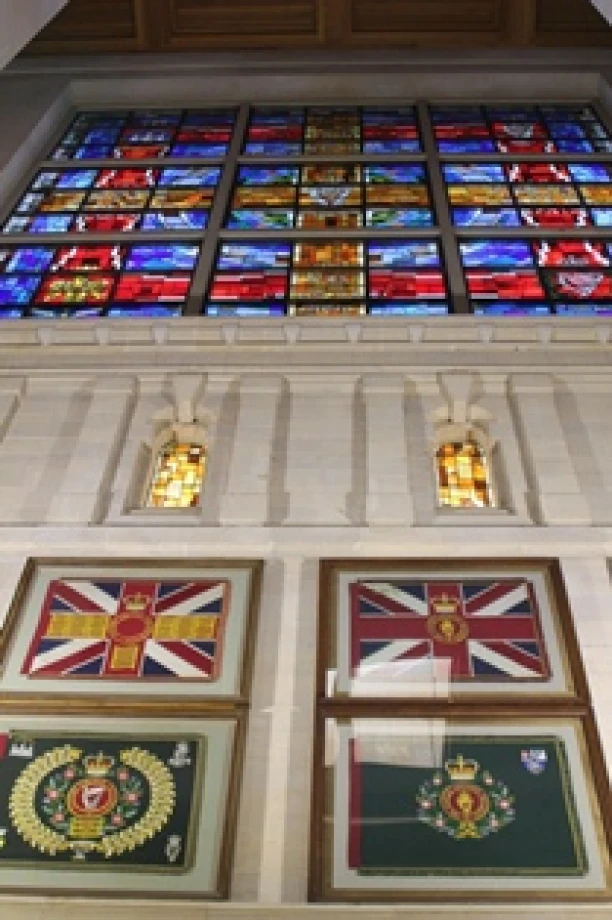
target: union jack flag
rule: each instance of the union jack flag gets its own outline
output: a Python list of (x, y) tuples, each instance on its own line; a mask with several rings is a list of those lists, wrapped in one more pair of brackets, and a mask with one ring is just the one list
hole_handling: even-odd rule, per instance
[(226, 580), (170, 581), (69, 578), (52, 581), (48, 587), (35, 633), (21, 671), (30, 678), (87, 678), (132, 680), (149, 679), (186, 680), (215, 680), (219, 673), (230, 588)]
[(392, 581), (355, 581), (350, 586), (350, 664), (352, 679), (365, 676), (370, 669), (383, 669), (391, 664), (412, 659), (443, 659), (450, 663), (450, 679), (457, 681), (544, 679), (550, 674), (536, 600), (531, 584), (524, 579), (451, 580), (421, 581), (400, 579)]

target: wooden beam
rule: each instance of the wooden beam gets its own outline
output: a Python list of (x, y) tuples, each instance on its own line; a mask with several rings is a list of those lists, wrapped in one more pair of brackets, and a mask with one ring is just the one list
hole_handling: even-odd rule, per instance
[(512, 46), (518, 47), (534, 45), (537, 26), (537, 0), (502, 0), (506, 17), (505, 30), (508, 43)]

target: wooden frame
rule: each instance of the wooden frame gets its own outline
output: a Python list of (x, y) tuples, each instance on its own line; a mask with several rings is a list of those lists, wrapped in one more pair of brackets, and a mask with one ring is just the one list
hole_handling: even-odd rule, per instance
[[(204, 704), (211, 710), (225, 710), (235, 704), (246, 705), (250, 685), (262, 563), (248, 560), (151, 560), (139, 559), (117, 560), (36, 558), (26, 562), (0, 641), (0, 650), (3, 660), (3, 679), (0, 685), (0, 703), (5, 711), (53, 711), (60, 703), (63, 711), (74, 713), (91, 711), (124, 712), (127, 704), (137, 712), (153, 712), (157, 708), (174, 709), (178, 712), (199, 714)], [(34, 625), (41, 616), (33, 598), (42, 594), (57, 572), (64, 572), (67, 577), (86, 578), (89, 573), (99, 578), (135, 577), (178, 579), (226, 578), (229, 598), (227, 609), (228, 630), (225, 640), (232, 643), (227, 671), (222, 657), (219, 681), (191, 679), (122, 680), (118, 679), (32, 680), (22, 674), (24, 650), (30, 641)], [(228, 622), (233, 615), (236, 621), (233, 625)]]
[[(385, 706), (392, 706), (403, 700), (440, 696), (435, 672), (429, 672), (435, 683), (421, 691), (410, 693), (411, 685), (407, 684), (408, 692), (376, 692), (375, 686), (366, 696), (353, 693), (349, 685), (361, 682), (351, 679), (347, 672), (349, 662), (339, 667), (338, 639), (342, 617), (347, 613), (346, 604), (340, 594), (354, 576), (354, 581), (403, 578), (423, 578), (443, 580), (485, 578), (492, 575), (524, 578), (533, 588), (533, 609), (541, 624), (542, 646), (550, 661), (550, 679), (494, 680), (488, 676), (461, 682), (449, 680), (447, 687), (447, 700), (464, 699), (483, 700), (483, 695), (499, 701), (522, 700), (530, 697), (586, 700), (587, 687), (566, 595), (558, 563), (551, 559), (483, 560), (456, 559), (450, 560), (360, 560), (326, 560), (321, 566), (318, 648), (317, 699), (343, 698), (358, 701), (374, 697), (385, 701)], [(330, 694), (328, 685), (333, 674), (340, 689), (336, 694)]]
[[(0, 851), (0, 891), (14, 893), (35, 892), (40, 895), (101, 895), (109, 898), (133, 896), (164, 898), (228, 898), (246, 725), (246, 713), (233, 716), (217, 714), (203, 718), (174, 717), (170, 723), (161, 717), (139, 719), (136, 731), (133, 720), (127, 717), (109, 722), (103, 717), (55, 717), (52, 730), (46, 717), (0, 716), (0, 736), (11, 730), (14, 738), (4, 745), (5, 753), (0, 765), (10, 769), (11, 751), (13, 764), (25, 757), (31, 762), (22, 769), (13, 765), (13, 785), (3, 784), (4, 794), (0, 796), (1, 833), (5, 844)], [(116, 754), (123, 744), (137, 745), (141, 738), (145, 756), (135, 764), (152, 789), (159, 780), (154, 771), (170, 773), (163, 760), (149, 758), (154, 765), (147, 776), (147, 744), (181, 752), (187, 738), (189, 755), (202, 746), (201, 759), (192, 769), (193, 810), (189, 812), (189, 830), (177, 840), (169, 831), (176, 810), (175, 799), (166, 825), (164, 813), (155, 824), (148, 816), (155, 809), (150, 805), (143, 818), (153, 826), (143, 831), (135, 849), (125, 844), (122, 852), (114, 853), (112, 833), (102, 839), (110, 841), (109, 850), (104, 856), (94, 849), (99, 840), (72, 840), (73, 833), (66, 834), (66, 844), (57, 855), (39, 851), (53, 835), (53, 829), (22, 801), (25, 786), (42, 785), (57, 773), (58, 756), (82, 740), (85, 750), (105, 752), (105, 745)], [(77, 818), (78, 787), (91, 783), (86, 777), (74, 783), (65, 798), (71, 821)], [(148, 854), (138, 863), (139, 849), (157, 852), (157, 864), (147, 864)], [(49, 753), (37, 756), (36, 745), (43, 745), (51, 734), (54, 744)], [(79, 768), (88, 758), (70, 760), (69, 769)], [(117, 787), (116, 771), (105, 785), (112, 790)], [(173, 870), (172, 862), (185, 853), (184, 862)], [(184, 782), (173, 787), (184, 796)], [(174, 774), (186, 765), (178, 760)], [(28, 758), (28, 747), (33, 747), (33, 755)], [(137, 822), (128, 826), (138, 832)], [(93, 778), (101, 786), (106, 780)], [(40, 837), (44, 845), (33, 844)]]
[[(309, 900), (339, 902), (495, 902), (612, 901), (612, 796), (558, 560), (548, 559), (436, 559), (341, 559), (321, 561), (309, 890)], [(440, 580), (467, 573), (470, 568), (483, 573), (544, 572), (555, 609), (555, 618), (560, 657), (566, 670), (567, 683), (549, 693), (524, 693), (450, 692), (445, 699), (430, 695), (351, 695), (330, 693), (336, 666), (333, 629), (339, 608), (340, 575), (371, 578), (390, 573), (406, 576), (434, 572)], [(435, 783), (446, 792), (459, 779), (446, 770), (445, 746), (463, 735), (468, 743), (485, 742), (493, 752), (509, 734), (516, 736), (516, 748), (524, 735), (526, 750), (515, 751), (509, 775), (494, 778), (508, 781), (511, 789), (527, 773), (541, 773), (554, 759), (547, 745), (556, 737), (568, 766), (558, 787), (558, 801), (579, 803), (566, 811), (568, 829), (577, 828), (589, 862), (562, 867), (540, 866), (540, 883), (529, 880), (534, 860), (526, 859), (524, 867), (506, 866), (474, 862), (466, 874), (459, 863), (443, 863), (450, 852), (437, 844), (455, 833), (453, 811), (435, 800), (437, 826), (424, 818), (406, 779), (419, 766), (414, 739), (426, 735), (428, 756), (438, 756), (430, 764), (440, 773)], [(352, 765), (370, 762), (391, 765), (401, 780), (401, 813), (376, 812), (378, 796), (364, 798), (360, 765), (356, 774)], [(381, 839), (372, 848), (377, 820), (387, 836), (394, 826), (405, 826), (391, 854), (407, 853), (405, 865), (376, 865)], [(486, 773), (475, 772), (469, 792), (489, 804), (475, 820), (493, 820), (492, 827), (477, 826), (481, 836), (503, 841), (504, 823), (498, 824), (491, 796), (477, 786)], [(351, 747), (369, 734), (376, 740), (368, 748), (383, 755), (357, 755)], [(366, 858), (375, 860), (373, 865), (361, 864), (362, 852), (354, 842), (364, 830), (370, 840)], [(426, 843), (432, 853), (446, 853), (430, 865), (417, 866)], [(536, 798), (524, 807), (522, 821), (537, 809), (537, 793)], [(515, 808), (519, 830), (519, 804), (526, 801), (523, 790)], [(391, 789), (394, 778), (383, 779), (382, 788)], [(355, 800), (368, 809), (355, 811)], [(446, 793), (445, 803), (452, 801), (452, 793)], [(369, 821), (358, 821), (363, 813)], [(417, 855), (410, 858), (410, 846)]]
[[(364, 712), (319, 712), (316, 739), (311, 852), (310, 898), (317, 901), (370, 902), (413, 902), (612, 901), (612, 878), (610, 874), (610, 849), (612, 845), (612, 803), (603, 760), (591, 715), (561, 715), (555, 710), (522, 713), (475, 714), (473, 709), (437, 707), (426, 712), (393, 717), (395, 727), (412, 723), (443, 724), (456, 727), (471, 732), (467, 741), (486, 740), (490, 745), (503, 740), (508, 731), (517, 735), (516, 745), (520, 745), (521, 731), (527, 732), (534, 744), (550, 745), (551, 735), (565, 735), (565, 745), (573, 750), (567, 775), (571, 784), (567, 791), (569, 799), (577, 797), (579, 807), (573, 806), (567, 828), (577, 818), (580, 841), (589, 840), (586, 849), (589, 868), (576, 866), (563, 882), (557, 871), (536, 867), (537, 883), (528, 875), (514, 875), (508, 885), (509, 871), (471, 868), (469, 888), (457, 878), (466, 877), (466, 870), (436, 867), (409, 873), (400, 868), (378, 869), (366, 868), (363, 876), (346, 862), (338, 867), (337, 852), (350, 853), (349, 830), (342, 823), (342, 808), (337, 812), (333, 797), (345, 780), (348, 795), (348, 780), (343, 776), (337, 777), (328, 763), (330, 759), (329, 725), (364, 719)], [(421, 828), (418, 817), (403, 822), (414, 827), (432, 843), (436, 830), (432, 827)], [(407, 786), (401, 813), (418, 811)], [(369, 713), (368, 723), (380, 726), (390, 721), (388, 715)], [(399, 739), (395, 734), (385, 736), (385, 748)], [(485, 739), (473, 738), (479, 726), (486, 735)], [(403, 834), (406, 840), (415, 832), (409, 827)], [(337, 882), (352, 877), (353, 886)], [(513, 776), (522, 767), (515, 762)], [(434, 776), (438, 760), (429, 771)], [(504, 826), (497, 839), (503, 840)], [(509, 778), (493, 776), (495, 781)], [(377, 820), (369, 815), (370, 825)], [(453, 841), (459, 847), (465, 844)]]

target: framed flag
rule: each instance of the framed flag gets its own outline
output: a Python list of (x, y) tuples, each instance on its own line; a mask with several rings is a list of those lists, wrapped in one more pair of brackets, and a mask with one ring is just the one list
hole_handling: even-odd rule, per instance
[(165, 896), (197, 898), (227, 897), (243, 730), (240, 720), (228, 717), (155, 719), (116, 719), (56, 717), (0, 717), (0, 890), (16, 892)]
[(561, 576), (557, 564), (549, 560), (489, 561), (476, 560), (368, 561), (328, 561), (322, 564), (318, 687), (319, 699), (449, 699), (478, 697), (484, 699), (578, 698), (585, 697), (586, 691)]
[(202, 562), (84, 561), (36, 560), (28, 563), (9, 618), (0, 689), (4, 695), (43, 694), (46, 701), (56, 696), (120, 699), (141, 694), (151, 701), (162, 698), (239, 700), (245, 697), (249, 676), (260, 568), (258, 562)]
[(596, 900), (612, 898), (610, 867), (610, 791), (598, 758), (598, 774), (590, 758), (584, 722), (580, 717), (441, 715), (429, 717), (323, 716), (316, 772), (311, 894), (314, 899), (350, 901), (421, 900)]

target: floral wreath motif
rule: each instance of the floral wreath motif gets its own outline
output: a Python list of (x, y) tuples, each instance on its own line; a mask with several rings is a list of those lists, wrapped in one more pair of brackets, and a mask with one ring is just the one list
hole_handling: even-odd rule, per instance
[(442, 772), (435, 772), (431, 779), (420, 786), (417, 796), (418, 811), (417, 819), (456, 840), (479, 839), (501, 830), (515, 819), (514, 797), (504, 782), (495, 779), (488, 771), (481, 769), (480, 764), (459, 754), (456, 760), (445, 762), (446, 777)]
[[(79, 748), (66, 745), (47, 752), (28, 765), (15, 782), (9, 800), (9, 815), (18, 833), (32, 848), (53, 855), (71, 850), (75, 859), (84, 860), (89, 854), (97, 853), (109, 858), (134, 850), (156, 835), (166, 824), (175, 806), (176, 792), (172, 774), (161, 760), (149, 752), (135, 747), (120, 752), (118, 764), (113, 756), (103, 753), (85, 756)], [(143, 805), (147, 784), (149, 791), (149, 802), (144, 810)]]

